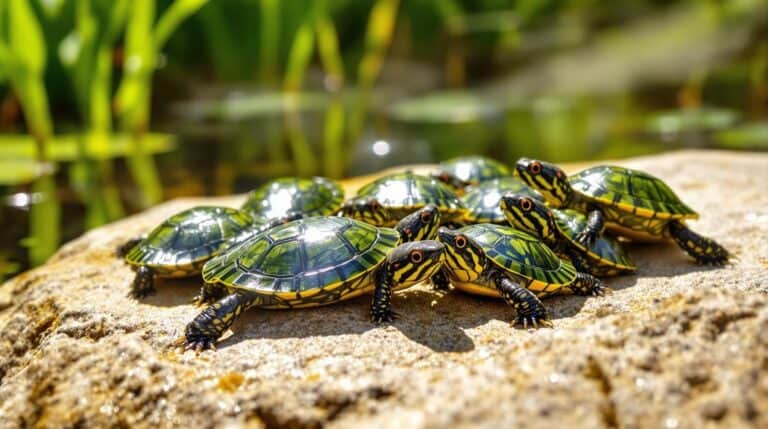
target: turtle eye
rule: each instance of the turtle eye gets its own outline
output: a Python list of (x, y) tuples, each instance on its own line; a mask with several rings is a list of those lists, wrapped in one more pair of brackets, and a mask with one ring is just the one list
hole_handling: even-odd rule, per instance
[(542, 170), (542, 166), (540, 162), (539, 161), (535, 161), (530, 164), (528, 168), (531, 173), (534, 174), (539, 174)]
[(420, 218), (423, 223), (428, 223), (431, 221), (432, 217), (431, 213), (428, 211), (424, 211), (420, 214)]
[(423, 253), (421, 250), (417, 249), (410, 252), (410, 259), (412, 263), (417, 264), (423, 261), (424, 257)]
[(378, 201), (377, 200), (373, 200), (372, 202), (371, 200), (370, 206), (373, 211), (377, 211), (380, 209), (380, 205)]
[(461, 249), (462, 248), (466, 247), (467, 243), (467, 241), (466, 237), (460, 235), (456, 237), (455, 242), (456, 247)]
[(533, 204), (531, 200), (527, 198), (525, 198), (520, 200), (519, 205), (522, 210), (527, 212), (531, 210), (533, 206)]

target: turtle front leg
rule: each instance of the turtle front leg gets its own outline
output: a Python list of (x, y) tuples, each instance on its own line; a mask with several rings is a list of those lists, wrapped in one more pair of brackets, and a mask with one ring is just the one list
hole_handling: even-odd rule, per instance
[(604, 230), (605, 224), (605, 220), (603, 212), (596, 208), (592, 208), (588, 214), (587, 226), (576, 238), (581, 244), (588, 248), (590, 248), (596, 241), (598, 237)]
[(230, 327), (243, 311), (251, 306), (256, 298), (253, 294), (242, 291), (238, 291), (224, 297), (206, 308), (199, 314), (186, 326), (183, 341), (186, 349), (192, 349), (198, 352), (209, 348), (213, 348), (215, 343), (222, 334)]
[(434, 290), (443, 291), (450, 291), (450, 283), (443, 270), (440, 270), (431, 277), (431, 283)]
[(372, 302), (370, 310), (371, 321), (377, 323), (388, 322), (392, 322), (400, 316), (391, 309), (391, 298), (394, 281), (386, 265), (377, 270), (375, 276), (375, 288)]
[(602, 271), (595, 263), (587, 258), (582, 254), (578, 251), (572, 248), (567, 248), (564, 252), (575, 268), (580, 272), (584, 272), (589, 273), (593, 275), (599, 275)]
[(498, 275), (494, 280), (495, 285), (501, 294), (504, 300), (516, 310), (516, 318), (515, 325), (521, 325), (526, 329), (530, 326), (536, 328), (540, 326), (552, 327), (553, 325), (549, 318), (546, 308), (535, 294), (511, 279), (503, 275)]
[(156, 293), (156, 290), (154, 284), (154, 273), (152, 269), (146, 266), (139, 266), (131, 286), (130, 296), (136, 299), (141, 299)]
[(218, 283), (204, 283), (200, 290), (200, 294), (193, 298), (193, 302), (196, 306), (200, 306), (204, 304), (210, 304), (218, 300), (227, 295), (227, 289), (222, 285)]
[(709, 238), (699, 235), (687, 227), (684, 223), (677, 221), (669, 222), (668, 229), (671, 236), (680, 247), (700, 264), (715, 265), (724, 265), (728, 260), (730, 256), (729, 252), (722, 246), (713, 240)]
[(612, 293), (613, 291), (605, 286), (601, 280), (589, 274), (581, 272), (578, 272), (576, 277), (572, 283), (566, 287), (576, 295), (583, 296), (603, 296)]

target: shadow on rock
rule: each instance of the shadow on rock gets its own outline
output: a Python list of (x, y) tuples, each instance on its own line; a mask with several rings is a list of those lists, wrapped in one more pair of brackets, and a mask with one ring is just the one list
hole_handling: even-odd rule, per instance
[[(177, 279), (156, 279), (155, 283), (156, 289), (156, 293), (138, 301), (145, 304), (161, 307), (172, 307), (191, 304), (193, 299), (199, 294), (203, 281), (198, 277), (193, 277)], [(126, 295), (130, 288), (130, 284), (126, 288)]]
[(392, 326), (408, 338), (437, 352), (467, 352), (474, 349), (474, 343), (449, 314), (431, 309), (431, 304), (440, 297), (437, 293), (420, 290), (411, 290), (396, 293), (393, 298), (393, 308), (401, 316), (394, 323), (378, 325), (369, 321), (370, 296), (358, 298), (327, 306), (303, 309), (281, 310), (249, 309), (232, 328), (234, 334), (218, 343), (217, 348), (223, 349), (249, 339), (307, 338), (317, 336), (338, 336), (359, 334), (388, 326)]
[(646, 277), (673, 277), (690, 273), (708, 271), (722, 269), (722, 267), (703, 265), (699, 265), (676, 245), (671, 243), (662, 243), (632, 244), (630, 248), (631, 255), (637, 266), (637, 276)]

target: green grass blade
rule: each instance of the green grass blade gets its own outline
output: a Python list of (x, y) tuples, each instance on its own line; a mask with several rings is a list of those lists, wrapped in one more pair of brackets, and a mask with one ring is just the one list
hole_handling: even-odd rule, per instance
[(260, 9), (261, 13), (260, 28), (260, 61), (261, 77), (264, 82), (269, 83), (275, 82), (279, 71), (279, 54), (280, 44), (281, 18), (281, 7), (280, 0), (260, 0)]
[(176, 0), (162, 15), (156, 25), (153, 36), (155, 49), (160, 51), (171, 35), (185, 19), (197, 12), (201, 8), (210, 0)]
[(52, 174), (47, 174), (40, 177), (33, 183), (32, 190), (35, 200), (29, 211), (29, 226), (30, 234), (24, 243), (29, 249), (29, 261), (34, 267), (42, 264), (57, 250), (60, 240), (60, 208), (56, 193), (56, 183)]
[(314, 52), (314, 35), (312, 17), (308, 17), (295, 34), (288, 60), (283, 86), (285, 91), (290, 92), (300, 91), (302, 86), (306, 70)]

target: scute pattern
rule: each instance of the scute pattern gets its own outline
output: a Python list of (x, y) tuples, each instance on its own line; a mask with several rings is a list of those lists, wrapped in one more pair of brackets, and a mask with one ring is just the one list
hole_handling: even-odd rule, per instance
[(649, 217), (665, 219), (698, 219), (698, 214), (682, 202), (676, 194), (662, 180), (643, 172), (616, 166), (600, 166), (588, 169), (569, 177), (573, 189), (587, 197), (604, 204), (611, 205), (641, 217)]
[(461, 216), (466, 212), (465, 207), (451, 188), (436, 179), (425, 176), (414, 174), (410, 172), (406, 172), (382, 177), (362, 187), (358, 192), (357, 197), (374, 197), (384, 206), (388, 208), (399, 219), (429, 204), (433, 204), (440, 210), (445, 222)]
[(126, 262), (135, 265), (144, 265), (157, 268), (179, 266), (193, 265), (214, 255), (222, 249), (227, 241), (252, 225), (252, 219), (247, 213), (234, 209), (223, 207), (195, 207), (172, 216), (150, 232), (147, 238), (131, 249), (125, 257)]
[(305, 293), (319, 289), (326, 290), (339, 287), (341, 293), (348, 292), (354, 280), (369, 273), (384, 261), (389, 251), (398, 245), (400, 239), (398, 231), (387, 228), (377, 228), (352, 219), (339, 217), (312, 217), (288, 223), (254, 236), (235, 249), (209, 261), (203, 269), (203, 277), (206, 282), (219, 282), (231, 287), (246, 289), (262, 293)]
[(242, 209), (251, 212), (261, 223), (270, 220), (280, 218), (290, 213), (301, 213), (307, 216), (314, 216), (329, 215), (336, 212), (340, 208), (344, 195), (343, 189), (334, 181), (320, 177), (315, 177), (310, 179), (304, 178), (285, 177), (273, 180), (251, 192), (243, 205)]
[(465, 234), (472, 240), (484, 249), (486, 256), (501, 268), (544, 283), (560, 285), (566, 285), (572, 282), (576, 277), (576, 270), (571, 264), (562, 260), (545, 245), (531, 235), (512, 228), (489, 224), (477, 224), (462, 228), (461, 232)]
[(439, 172), (446, 172), (451, 174), (464, 182), (474, 185), (493, 179), (511, 176), (510, 170), (503, 164), (492, 159), (480, 156), (467, 156), (453, 159), (440, 163), (439, 168)]
[(511, 192), (527, 196), (543, 202), (543, 197), (536, 191), (524, 183), (521, 179), (514, 177), (505, 177), (490, 180), (483, 182), (476, 186), (470, 187), (466, 189), (466, 193), (461, 199), (462, 203), (467, 207), (468, 212), (465, 217), (464, 221), (468, 223), (493, 223), (506, 225), (507, 221), (500, 207), (501, 198), (504, 193)]

